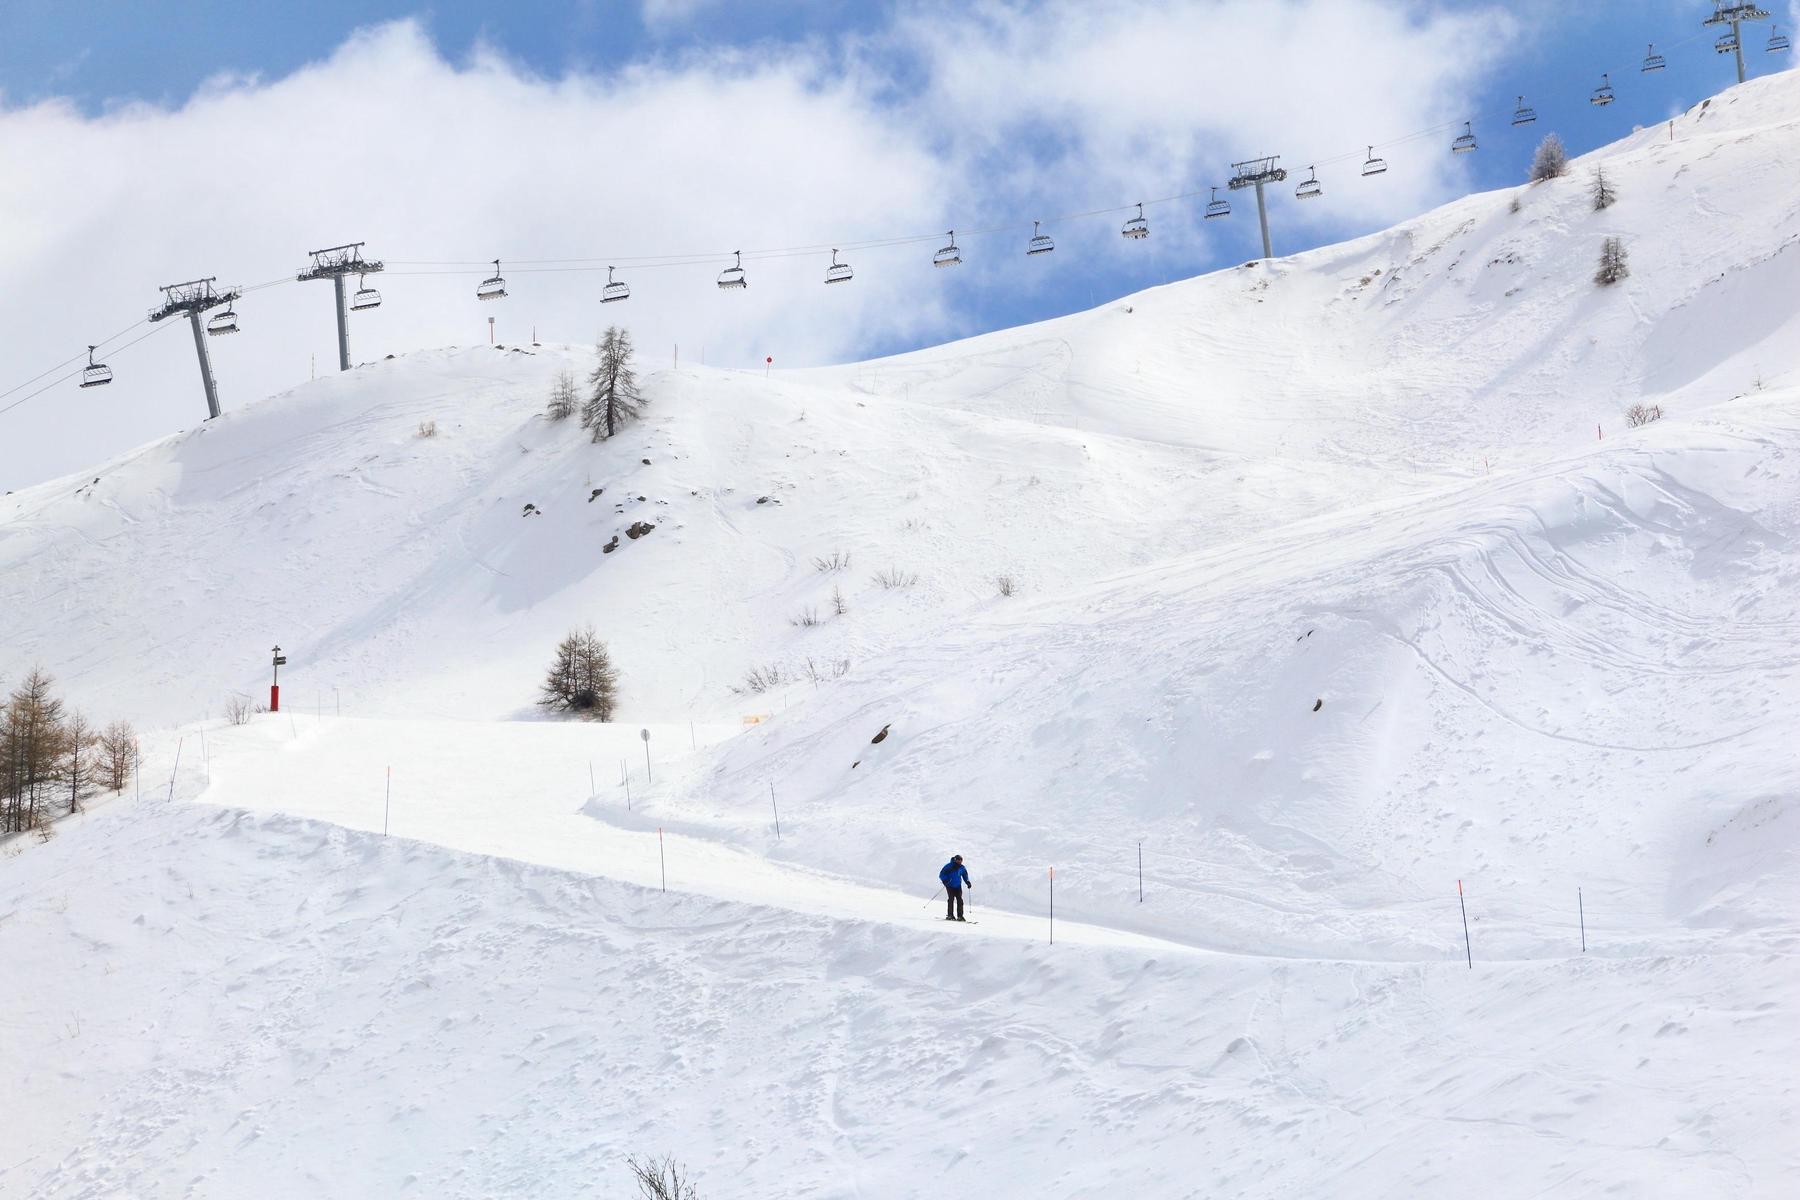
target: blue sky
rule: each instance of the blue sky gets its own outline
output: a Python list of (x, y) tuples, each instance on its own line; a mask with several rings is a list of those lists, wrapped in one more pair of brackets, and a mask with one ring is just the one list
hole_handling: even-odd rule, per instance
[[(804, 364), (886, 353), (1086, 308), (1135, 289), (1254, 257), (1254, 213), (1241, 202), (1229, 221), (1201, 222), (1196, 200), (1153, 206), (1150, 244), (1121, 247), (1117, 214), (1052, 226), (1059, 252), (1027, 264), (1021, 252), (1032, 220), (1222, 185), (1232, 158), (1277, 151), (1296, 175), (1272, 210), (1278, 254), (1369, 232), (1462, 193), (1518, 183), (1539, 136), (1553, 129), (1578, 153), (1671, 115), (1732, 82), (1730, 60), (1712, 53), (1704, 0), (1507, 5), (1379, 0), (1193, 0), (736, 3), (714, 0), (474, 3), (102, 4), (12, 0), (0, 6), (0, 158), (30, 167), (0, 187), (0, 264), (29, 285), (0, 300), (0, 320), (46, 359), (6, 357), (0, 391), (142, 315), (159, 284), (207, 273), (246, 283), (290, 277), (305, 249), (362, 236), (390, 263), (383, 313), (357, 326), (361, 354), (484, 339), (490, 307), (467, 302), (476, 259), (598, 259), (841, 243), (961, 226), (1005, 225), (1005, 232), (964, 237), (964, 268), (921, 272), (932, 246), (858, 249), (852, 288), (817, 288), (823, 253), (756, 262), (750, 296), (725, 307), (707, 290), (718, 263), (677, 270), (634, 266), (630, 319), (642, 345), (684, 345), (715, 365)], [(143, 363), (86, 409), (30, 404), (0, 415), (0, 487), (75, 466), (192, 419), (192, 362), (161, 336), (130, 352)], [(218, 367), (228, 406), (304, 380), (331, 351), (325, 298), (290, 286), (267, 293)], [(514, 276), (499, 335), (581, 340), (593, 334), (594, 263)], [(26, 442), (68, 424), (70, 411), (96, 422), (95, 440), (44, 455)], [(1449, 128), (1409, 142), (1400, 135), (1472, 117), (1482, 150), (1452, 159)], [(1354, 157), (1372, 140), (1394, 168), (1378, 185), (1356, 178)], [(1297, 209), (1290, 189), (1316, 160), (1327, 197)], [(1752, 74), (1786, 67), (1791, 57), (1763, 54), (1766, 26), (1747, 37)], [(1536, 125), (1516, 131), (1506, 121), (1519, 93), (1539, 112)], [(1600, 110), (1587, 100), (1608, 70), (1619, 102)], [(1662, 74), (1637, 71), (1648, 41), (1669, 56)]]

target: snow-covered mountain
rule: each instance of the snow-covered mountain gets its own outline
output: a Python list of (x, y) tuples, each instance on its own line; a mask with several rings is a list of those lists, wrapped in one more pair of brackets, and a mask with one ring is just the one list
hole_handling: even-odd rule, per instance
[[(646, 419), (604, 445), (540, 416), (555, 373), (587, 368), (585, 347), (423, 351), (294, 389), (76, 477), (0, 498), (0, 678), (41, 661), (85, 709), (178, 728), (145, 744), (155, 798), (114, 803), (0, 867), (0, 955), (45, 979), (0, 1075), (55, 1096), (28, 1116), (33, 1154), (0, 1173), (0, 1191), (76, 1196), (117, 1190), (293, 1194), (570, 1194), (633, 1151), (679, 1151), (714, 1196), (1135, 1195), (1787, 1195), (1800, 1179), (1792, 1088), (1800, 960), (1800, 766), (1786, 740), (1800, 684), (1800, 169), (1800, 87), (1791, 73), (1755, 81), (1580, 160), (1567, 178), (1469, 198), (1365, 240), (1160, 288), (1076, 316), (888, 360), (772, 375), (646, 364)], [(523, 721), (555, 640), (591, 620), (622, 666), (623, 721), (607, 728)], [(262, 685), (271, 644), (290, 654), (283, 697), (303, 714), (232, 729), (195, 721)], [(982, 925), (945, 931), (919, 903), (948, 852), (969, 854)], [(1592, 280), (1603, 238), (1621, 238), (1632, 274), (1606, 289)], [(56, 1021), (85, 1003), (95, 1022), (61, 1038)], [(1619, 201), (1593, 210), (1596, 168)]]

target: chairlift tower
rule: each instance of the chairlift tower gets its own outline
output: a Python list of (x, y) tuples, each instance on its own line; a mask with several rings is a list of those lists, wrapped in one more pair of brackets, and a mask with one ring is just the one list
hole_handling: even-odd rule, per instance
[(310, 266), (297, 274), (296, 279), (302, 282), (323, 279), (333, 280), (335, 294), (340, 371), (348, 371), (351, 366), (348, 344), (348, 311), (345, 279), (351, 275), (363, 276), (381, 272), (385, 265), (379, 261), (365, 259), (362, 254), (362, 242), (308, 252), (313, 260)]
[(213, 286), (216, 276), (161, 287), (166, 297), (164, 303), (149, 312), (148, 319), (154, 323), (178, 314), (186, 314), (191, 324), (210, 419), (221, 415), (202, 318), (211, 309), (231, 304), (243, 294), (236, 287), (217, 292)]
[(1232, 164), (1234, 174), (1228, 182), (1228, 190), (1255, 189), (1262, 241), (1263, 259), (1273, 258), (1266, 207), (1264, 188), (1267, 183), (1282, 182), (1287, 178), (1288, 172), (1277, 165), (1279, 156), (1267, 156)]
[(1742, 44), (1741, 23), (1745, 21), (1761, 21), (1770, 19), (1770, 13), (1754, 4), (1735, 3), (1730, 0), (1715, 0), (1715, 13), (1703, 21), (1703, 27), (1730, 26), (1738, 84), (1746, 81), (1746, 75)]

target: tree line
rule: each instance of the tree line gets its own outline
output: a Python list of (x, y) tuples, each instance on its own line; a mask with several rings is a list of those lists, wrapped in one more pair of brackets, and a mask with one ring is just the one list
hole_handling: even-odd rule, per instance
[(82, 801), (101, 790), (122, 791), (136, 768), (136, 732), (122, 720), (97, 730), (80, 711), (69, 709), (55, 691), (53, 680), (42, 668), (35, 668), (0, 703), (0, 835), (44, 828), (56, 817), (80, 811)]

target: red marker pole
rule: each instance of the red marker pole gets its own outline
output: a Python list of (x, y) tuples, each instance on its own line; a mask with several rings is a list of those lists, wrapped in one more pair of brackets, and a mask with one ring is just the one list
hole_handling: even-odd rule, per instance
[(1469, 969), (1472, 969), (1472, 947), (1469, 940), (1469, 933), (1463, 889), (1461, 880), (1458, 879), (1459, 904), (1461, 908), (1463, 925), (1465, 933), (1465, 946)]
[(772, 356), (766, 356), (765, 361), (765, 378), (767, 379), (772, 366)]

